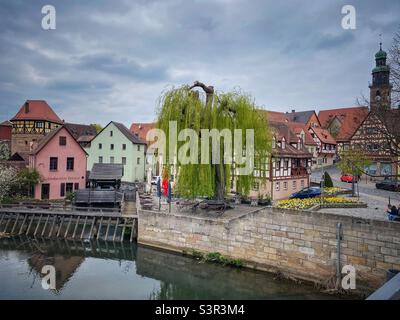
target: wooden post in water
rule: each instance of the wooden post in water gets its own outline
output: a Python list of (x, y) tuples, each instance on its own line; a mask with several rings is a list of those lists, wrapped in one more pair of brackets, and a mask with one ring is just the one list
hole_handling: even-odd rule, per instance
[(61, 220), (56, 236), (58, 238), (61, 232), (61, 229), (64, 222), (65, 217), (63, 216), (62, 215)]
[(75, 227), (74, 226), (74, 230), (73, 233), (72, 238), (75, 239), (76, 234), (80, 219), (80, 216), (78, 215)]
[(52, 236), (55, 225), (57, 220), (57, 216), (55, 215), (53, 220), (52, 225), (49, 232), (49, 238)]
[(124, 236), (126, 228), (126, 218), (124, 218), (124, 222), (122, 230), (122, 232), (120, 240), (122, 243), (124, 239)]
[(20, 235), (22, 234), (23, 228), (28, 217), (28, 214), (26, 214), (25, 213), (24, 218), (22, 222), (21, 226), (18, 233)]
[(8, 227), (12, 219), (12, 214), (9, 214), (8, 219), (7, 221), (4, 229), (3, 232), (6, 233)]
[(111, 219), (112, 219), (110, 216), (109, 218), (106, 231), (105, 240), (106, 241), (107, 241), (109, 233), (110, 223), (111, 225)]
[(66, 230), (64, 236), (64, 238), (66, 238), (68, 234), (68, 232), (72, 222), (73, 217), (71, 214)]
[(86, 227), (88, 216), (85, 216), (84, 224), (83, 227), (80, 238), (81, 240), (83, 238), (85, 229)]
[(119, 225), (119, 218), (117, 218), (114, 232), (113, 239), (112, 241), (115, 241), (116, 236), (118, 227)]
[(99, 222), (99, 227), (96, 239), (98, 240), (100, 236), (101, 232), (102, 225), (103, 221), (103, 216), (101, 216), (100, 223)]
[(25, 234), (28, 235), (29, 232), (32, 225), (33, 221), (35, 217), (35, 215), (34, 213), (31, 217), (31, 219), (26, 232)]
[(49, 213), (46, 218), (45, 222), (41, 235), (41, 237), (43, 237), (47, 226), (48, 222), (50, 218), (50, 217)]
[(14, 224), (11, 231), (11, 234), (13, 234), (17, 225), (20, 215), (19, 212), (17, 216)]
[(33, 235), (35, 237), (39, 228), (40, 224), (43, 214), (40, 214), (40, 216), (36, 227)]

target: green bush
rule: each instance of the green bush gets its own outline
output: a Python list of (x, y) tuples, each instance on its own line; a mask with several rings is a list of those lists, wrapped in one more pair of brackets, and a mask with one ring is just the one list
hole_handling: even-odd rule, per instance
[(220, 263), (220, 264), (233, 266), (239, 268), (243, 266), (243, 262), (239, 259), (232, 259), (228, 257), (223, 256), (221, 253), (217, 252), (211, 252), (213, 253), (208, 253), (205, 258), (205, 260), (209, 262)]
[(333, 183), (331, 178), (328, 172), (325, 172), (324, 177), (324, 187), (333, 187)]
[(75, 193), (71, 192), (68, 192), (65, 197), (65, 200), (68, 201), (72, 202), (73, 201), (75, 197)]

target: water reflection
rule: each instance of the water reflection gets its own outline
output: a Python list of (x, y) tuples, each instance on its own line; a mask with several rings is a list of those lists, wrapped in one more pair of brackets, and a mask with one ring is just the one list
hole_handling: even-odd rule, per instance
[[(128, 243), (95, 241), (53, 240), (22, 238), (0, 239), (0, 299), (166, 299), (330, 299), (334, 297), (319, 292), (311, 286), (294, 284), (288, 281), (274, 280), (273, 275), (244, 269), (236, 269), (214, 264), (200, 262), (190, 258)], [(42, 269), (43, 265), (53, 265), (56, 270), (56, 290), (50, 291), (41, 288)]]

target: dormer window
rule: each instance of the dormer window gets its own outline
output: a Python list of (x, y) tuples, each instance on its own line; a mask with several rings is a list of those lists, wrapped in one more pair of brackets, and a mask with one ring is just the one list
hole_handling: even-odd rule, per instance
[(286, 148), (286, 142), (284, 137), (283, 136), (281, 144), (283, 150), (284, 149)]
[(276, 140), (275, 136), (273, 136), (272, 143), (272, 148), (275, 149), (276, 147)]

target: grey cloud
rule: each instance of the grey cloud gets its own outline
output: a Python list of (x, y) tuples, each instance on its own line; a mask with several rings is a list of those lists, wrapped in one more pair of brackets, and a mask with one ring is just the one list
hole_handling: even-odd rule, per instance
[(12, 117), (20, 105), (27, 99), (46, 99), (62, 117), (70, 121), (107, 123), (110, 119), (128, 123), (135, 121), (150, 121), (154, 119), (157, 98), (167, 86), (184, 84), (199, 80), (212, 84), (221, 92), (239, 87), (253, 95), (257, 103), (266, 107), (285, 106), (299, 110), (303, 109), (352, 105), (361, 91), (367, 92), (374, 54), (378, 47), (378, 35), (383, 32), (386, 49), (398, 25), (395, 13), (400, 12), (400, 2), (395, 0), (352, 0), (357, 12), (357, 30), (349, 32), (341, 29), (341, 7), (348, 1), (287, 1), (276, 2), (259, 0), (249, 1), (208, 0), (198, 1), (172, 0), (114, 0), (80, 1), (51, 0), (57, 11), (57, 30), (44, 32), (40, 26), (41, 17), (40, 8), (49, 1), (0, 0), (0, 121)]
[(117, 57), (112, 54), (98, 54), (94, 55), (88, 55), (78, 58), (78, 68), (88, 69), (105, 72), (116, 75), (120, 75), (130, 77), (139, 81), (160, 81), (166, 79), (167, 75), (166, 69), (161, 66), (154, 65), (146, 66), (142, 66), (134, 60), (124, 57)]

